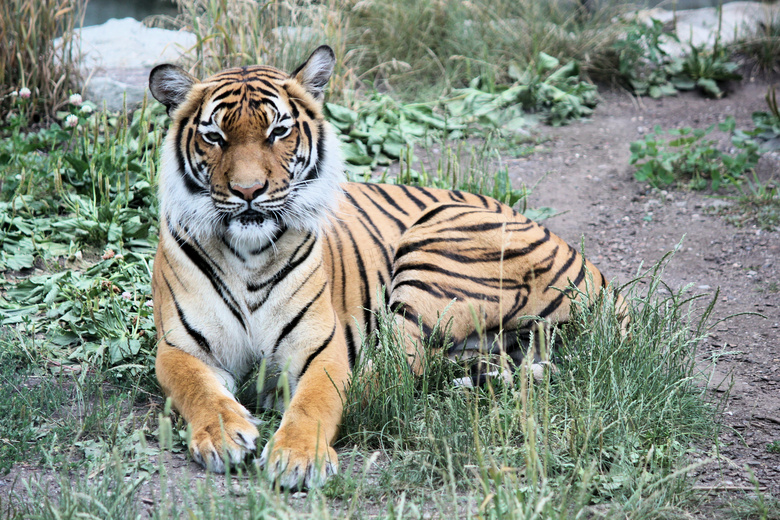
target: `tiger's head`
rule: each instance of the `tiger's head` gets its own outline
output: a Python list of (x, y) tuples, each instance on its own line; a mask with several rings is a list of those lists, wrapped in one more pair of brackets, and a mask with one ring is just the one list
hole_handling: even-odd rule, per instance
[(179, 67), (165, 64), (155, 67), (150, 73), (150, 91), (155, 98), (167, 107), (172, 120), (163, 152), (159, 191), (162, 213), (171, 225), (183, 226), (195, 237), (222, 236), (239, 249), (261, 247), (285, 228), (319, 232), (336, 206), (344, 173), (338, 139), (322, 115), (323, 91), (333, 71), (336, 58), (329, 46), (320, 46), (292, 75), (270, 67), (256, 66), (227, 69), (201, 82)]

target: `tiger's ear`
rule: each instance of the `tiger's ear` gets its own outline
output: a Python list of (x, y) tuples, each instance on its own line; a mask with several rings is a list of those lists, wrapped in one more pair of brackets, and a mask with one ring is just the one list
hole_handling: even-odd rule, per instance
[(306, 61), (295, 70), (291, 75), (318, 101), (322, 99), (324, 89), (333, 72), (335, 64), (335, 55), (332, 49), (326, 45), (322, 45), (315, 50)]
[(158, 101), (165, 105), (169, 114), (184, 101), (194, 84), (199, 83), (196, 78), (181, 68), (170, 64), (159, 65), (152, 69), (149, 79), (149, 87), (152, 94)]

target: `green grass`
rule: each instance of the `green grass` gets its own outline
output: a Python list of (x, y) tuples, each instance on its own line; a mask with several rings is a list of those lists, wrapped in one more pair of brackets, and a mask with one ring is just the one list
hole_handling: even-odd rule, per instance
[[(146, 416), (133, 420), (126, 410), (138, 397), (132, 393), (113, 403), (105, 397), (111, 389), (93, 385), (82, 401), (92, 403), (93, 412), (78, 413), (57, 432), (49, 430), (32, 445), (52, 461), (49, 468), (73, 468), (68, 472), (49, 471), (49, 477), (18, 482), (8, 506), (11, 518), (75, 518), (80, 513), (101, 511), (100, 518), (124, 518), (139, 513), (141, 486), (151, 486), (155, 493), (144, 492), (152, 517), (273, 518), (421, 518), (424, 511), (457, 518), (569, 518), (596, 515), (642, 518), (675, 518), (697, 510), (687, 473), (695, 466), (690, 460), (704, 458), (715, 436), (718, 404), (708, 400), (694, 363), (695, 348), (703, 336), (711, 306), (682, 290), (667, 296), (659, 296), (661, 265), (623, 289), (630, 299), (632, 324), (627, 337), (622, 336), (611, 298), (591, 307), (578, 306), (573, 323), (559, 333), (562, 347), (554, 354), (558, 370), (535, 382), (524, 365), (509, 383), (495, 380), (480, 388), (454, 387), (448, 382), (463, 371), (440, 355), (432, 354), (425, 378), (410, 376), (390, 314), (380, 313), (377, 336), (365, 339), (364, 356), (356, 367), (338, 447), (342, 458), (342, 472), (323, 488), (294, 499), (247, 466), (234, 475), (193, 480), (188, 471), (172, 473), (168, 465), (168, 450), (183, 451), (179, 425), (160, 416), (157, 443)], [(65, 375), (53, 381), (50, 376), (41, 380), (30, 400), (40, 404), (31, 414), (41, 418), (68, 409), (76, 379)], [(71, 445), (81, 464), (66, 466), (49, 451)], [(3, 377), (22, 385), (30, 378), (9, 364)], [(438, 336), (446, 338), (446, 313)], [(369, 358), (374, 366), (370, 376), (364, 369)], [(97, 372), (95, 382), (106, 376)]]

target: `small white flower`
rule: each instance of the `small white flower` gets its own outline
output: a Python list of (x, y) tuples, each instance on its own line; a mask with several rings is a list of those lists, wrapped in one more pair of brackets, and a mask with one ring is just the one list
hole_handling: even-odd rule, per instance
[(121, 294), (122, 298), (126, 300), (130, 300), (132, 299), (132, 295), (130, 292), (126, 291)]
[(69, 103), (75, 106), (79, 106), (81, 105), (83, 101), (82, 97), (79, 93), (75, 93), (69, 96)]
[(144, 304), (144, 306), (149, 307), (153, 307), (153, 300), (147, 300)]
[(10, 93), (10, 95), (13, 99), (19, 95), (18, 91), (15, 90)]
[(92, 113), (93, 110), (91, 106), (86, 104), (82, 106), (81, 107), (80, 112), (84, 114), (88, 114)]
[(29, 88), (25, 87), (19, 90), (19, 95), (22, 99), (26, 99), (31, 97), (31, 92)]
[(65, 119), (65, 126), (70, 128), (74, 128), (78, 126), (79, 121), (77, 116), (73, 114), (69, 114)]

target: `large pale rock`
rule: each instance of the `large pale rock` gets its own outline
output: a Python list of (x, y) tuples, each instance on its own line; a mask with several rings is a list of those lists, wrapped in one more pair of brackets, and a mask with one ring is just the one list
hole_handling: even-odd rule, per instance
[(82, 69), (86, 80), (85, 97), (101, 107), (105, 106), (110, 110), (121, 110), (126, 100), (127, 108), (133, 108), (141, 103), (147, 90), (148, 75), (152, 67), (161, 63), (175, 63), (196, 44), (196, 36), (189, 32), (147, 27), (133, 18), (112, 19), (101, 25), (86, 27), (76, 33), (76, 49), (80, 50), (82, 57)]
[(751, 35), (762, 27), (780, 19), (780, 4), (773, 4), (745, 1), (738, 1), (722, 4), (722, 17), (716, 7), (672, 11), (658, 8), (639, 11), (635, 15), (638, 20), (649, 24), (652, 18), (658, 20), (675, 32), (681, 44), (672, 43), (666, 44), (663, 49), (672, 55), (680, 56), (688, 52), (690, 45), (712, 49), (717, 40), (720, 44), (728, 44)]

